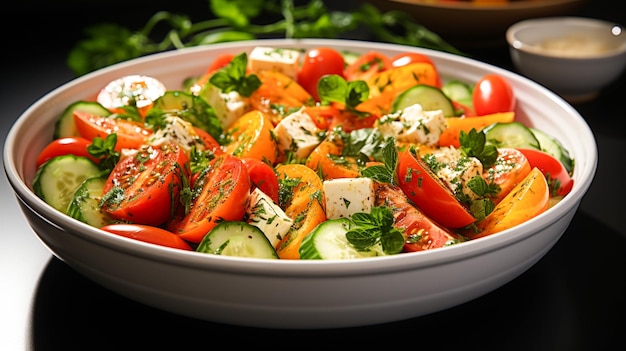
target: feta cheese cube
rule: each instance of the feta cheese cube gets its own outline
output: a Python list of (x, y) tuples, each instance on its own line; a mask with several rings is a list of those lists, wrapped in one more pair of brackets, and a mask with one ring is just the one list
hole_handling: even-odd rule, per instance
[(477, 199), (480, 197), (472, 191), (467, 185), (470, 180), (476, 176), (482, 176), (483, 170), (482, 163), (476, 158), (463, 156), (458, 149), (451, 147), (445, 147), (432, 154), (440, 165), (437, 175), (445, 183), (456, 193), (462, 193), (466, 195), (471, 199)]
[(249, 66), (251, 71), (255, 73), (264, 70), (271, 70), (278, 71), (296, 80), (298, 71), (300, 58), (300, 52), (295, 50), (279, 48), (264, 47), (260, 46), (253, 49), (249, 56)]
[(165, 126), (159, 129), (147, 139), (147, 144), (154, 146), (162, 145), (169, 142), (173, 142), (179, 144), (188, 154), (191, 150), (195, 145), (197, 149), (202, 150), (204, 149), (204, 145), (190, 122), (186, 121), (179, 117), (175, 116), (167, 116), (165, 119)]
[(305, 159), (321, 141), (318, 134), (320, 131), (309, 115), (301, 109), (282, 119), (274, 128), (274, 133), (277, 139), (279, 150), (286, 153), (292, 152), (297, 159)]
[(338, 218), (350, 218), (354, 213), (361, 212), (369, 213), (374, 205), (375, 197), (374, 181), (370, 178), (340, 178), (323, 181), (326, 206), (327, 219)]
[(280, 241), (287, 233), (290, 230), (293, 220), (285, 214), (283, 210), (276, 204), (272, 200), (268, 195), (262, 192), (259, 188), (255, 188), (250, 195), (250, 204), (247, 210), (247, 222), (259, 228), (265, 235), (273, 246), (276, 247)]
[(383, 116), (377, 121), (376, 126), (384, 135), (395, 137), (398, 142), (402, 142), (429, 145), (435, 145), (438, 141), (440, 136), (447, 126), (445, 118), (441, 110), (424, 111), (421, 105), (417, 104), (406, 107), (400, 111)]
[(213, 108), (216, 115), (221, 122), (224, 129), (226, 129), (231, 125), (246, 112), (249, 105), (249, 99), (234, 91), (228, 93), (224, 93), (217, 87), (209, 83), (207, 83), (201, 91), (200, 96), (204, 98)]

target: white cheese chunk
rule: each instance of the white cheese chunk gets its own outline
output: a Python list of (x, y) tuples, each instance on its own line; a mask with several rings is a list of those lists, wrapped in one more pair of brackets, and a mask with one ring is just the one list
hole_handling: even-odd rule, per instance
[(290, 77), (295, 80), (299, 69), (300, 53), (299, 51), (289, 49), (265, 47), (260, 46), (253, 49), (249, 57), (249, 67), (252, 73), (257, 73), (263, 70), (272, 70), (280, 72)]
[(320, 131), (309, 115), (304, 112), (301, 108), (300, 110), (289, 115), (284, 118), (275, 126), (274, 131), (277, 139), (279, 150), (285, 153), (292, 153), (298, 159), (305, 159), (321, 141), (318, 134)]
[(383, 116), (377, 121), (376, 126), (383, 135), (395, 137), (398, 142), (402, 142), (429, 145), (435, 145), (438, 141), (441, 134), (447, 127), (445, 118), (441, 110), (424, 111), (420, 104), (414, 104), (394, 113)]
[(188, 154), (194, 146), (199, 150), (204, 150), (204, 145), (190, 122), (186, 121), (179, 117), (175, 116), (167, 116), (165, 119), (165, 126), (158, 130), (147, 139), (147, 144), (154, 146), (162, 145), (169, 142), (173, 142), (179, 144)]
[(340, 178), (323, 181), (326, 206), (327, 219), (338, 218), (350, 218), (354, 213), (361, 212), (369, 213), (374, 205), (375, 198), (374, 181), (370, 178)]
[(221, 122), (223, 128), (226, 129), (230, 126), (240, 117), (246, 112), (249, 105), (249, 99), (234, 91), (228, 93), (224, 93), (217, 87), (207, 82), (200, 95), (212, 106), (216, 115)]
[(444, 181), (455, 193), (463, 193), (473, 200), (480, 198), (466, 185), (474, 176), (482, 176), (483, 170), (482, 163), (476, 158), (463, 156), (459, 150), (453, 147), (444, 147), (432, 154), (440, 165), (439, 169), (436, 173), (440, 179)]
[(278, 205), (274, 203), (270, 197), (256, 187), (250, 195), (250, 204), (247, 210), (247, 222), (255, 226), (261, 230), (269, 240), (272, 245), (276, 247), (280, 241), (287, 233), (291, 227), (293, 220), (285, 214), (283, 210)]

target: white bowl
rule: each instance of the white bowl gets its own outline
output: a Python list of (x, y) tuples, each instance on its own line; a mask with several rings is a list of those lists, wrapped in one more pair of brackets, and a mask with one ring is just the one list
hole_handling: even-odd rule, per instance
[[(519, 276), (545, 255), (565, 232), (592, 180), (597, 166), (597, 152), (594, 136), (585, 121), (569, 104), (539, 85), (516, 74), (471, 59), (439, 52), (389, 44), (340, 40), (266, 40), (223, 44), (157, 54), (109, 67), (74, 80), (56, 89), (35, 103), (19, 117), (7, 136), (4, 152), (5, 170), (27, 221), (36, 234), (52, 253), (79, 272), (105, 287), (141, 303), (182, 315), (222, 323), (259, 327), (302, 329), (362, 326), (406, 319), (442, 310), (482, 296)], [(325, 46), (360, 52), (375, 50), (391, 55), (407, 51), (420, 52), (431, 56), (444, 77), (473, 81), (489, 72), (496, 72), (511, 81), (519, 100), (517, 118), (558, 137), (576, 159), (575, 184), (570, 194), (546, 212), (514, 228), (483, 238), (453, 246), (422, 252), (369, 259), (324, 261), (266, 260), (210, 255), (161, 247), (107, 233), (61, 214), (36, 196), (30, 187), (35, 171), (35, 159), (42, 148), (51, 140), (54, 122), (61, 111), (71, 102), (92, 97), (105, 83), (124, 75), (140, 73), (160, 78), (171, 90), (181, 86), (183, 78), (202, 73), (214, 57), (225, 52), (238, 53), (258, 46), (311, 48)]]
[(520, 21), (507, 29), (506, 35), (512, 61), (520, 73), (547, 87), (571, 102), (583, 102), (595, 98), (600, 91), (618, 78), (626, 67), (626, 34), (623, 27), (618, 24), (591, 18), (577, 17), (548, 17)]

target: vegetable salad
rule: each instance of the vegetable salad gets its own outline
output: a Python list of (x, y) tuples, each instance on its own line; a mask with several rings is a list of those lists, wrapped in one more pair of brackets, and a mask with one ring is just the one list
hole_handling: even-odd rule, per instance
[(555, 137), (515, 120), (516, 93), (504, 77), (490, 73), (474, 83), (442, 79), (434, 62), (426, 55), (408, 51), (391, 58), (376, 50), (360, 54), (324, 47), (307, 50), (258, 47), (251, 51), (218, 56), (197, 77), (181, 77), (184, 88), (171, 91), (156, 77), (138, 75), (122, 76), (103, 87), (94, 101), (77, 101), (66, 108), (55, 125), (54, 140), (40, 153), (32, 186), (36, 194), (59, 211), (108, 232), (159, 245), (211, 254), (274, 259), (345, 259), (400, 254), (455, 245), (509, 229), (541, 213), (568, 194), (573, 185), (574, 160)]

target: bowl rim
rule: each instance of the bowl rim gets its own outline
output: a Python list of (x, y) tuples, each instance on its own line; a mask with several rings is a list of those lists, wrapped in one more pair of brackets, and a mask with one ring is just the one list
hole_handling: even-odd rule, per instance
[[(532, 18), (519, 21), (508, 27), (505, 33), (506, 40), (511, 50), (518, 50), (525, 53), (556, 59), (566, 59), (574, 61), (583, 61), (593, 59), (607, 59), (616, 57), (626, 53), (626, 29), (621, 24), (605, 20), (595, 18), (578, 16), (547, 16), (549, 17)], [(583, 55), (575, 55), (567, 56), (561, 55), (551, 50), (546, 50), (532, 44), (527, 43), (519, 39), (518, 34), (522, 31), (528, 29), (535, 29), (543, 27), (551, 27), (555, 25), (586, 28), (604, 28), (608, 30), (615, 28), (619, 28), (619, 32), (616, 36), (622, 38), (622, 43), (614, 48), (601, 52), (593, 52)]]
[[(262, 39), (209, 45), (159, 53), (120, 63), (90, 73), (61, 85), (38, 100), (20, 115), (8, 132), (5, 143), (3, 161), (6, 175), (17, 198), (51, 224), (56, 222), (71, 229), (83, 239), (123, 252), (152, 260), (196, 269), (264, 275), (309, 277), (316, 276), (351, 276), (421, 268), (438, 265), (481, 255), (529, 238), (528, 234), (539, 235), (541, 230), (551, 226), (550, 218), (562, 218), (575, 209), (591, 184), (597, 165), (597, 148), (593, 134), (583, 118), (574, 108), (554, 93), (527, 78), (502, 68), (469, 58), (428, 49), (385, 43), (337, 39)], [(523, 84), (529, 85), (570, 114), (582, 125), (587, 125), (585, 139), (593, 142), (588, 146), (591, 159), (579, 166), (578, 174), (584, 177), (584, 182), (578, 181), (568, 196), (548, 211), (511, 229), (482, 238), (447, 247), (419, 252), (380, 257), (365, 258), (352, 260), (270, 260), (210, 255), (158, 246), (108, 233), (76, 220), (57, 211), (37, 197), (22, 178), (12, 148), (19, 138), (18, 131), (28, 128), (33, 112), (41, 108), (70, 87), (75, 87), (88, 80), (103, 75), (132, 68), (149, 62), (176, 58), (180, 55), (192, 54), (221, 49), (245, 49), (259, 45), (278, 46), (332, 46), (363, 51), (376, 47), (383, 50), (415, 51), (430, 55), (437, 62), (445, 59), (450, 63), (471, 64), (477, 68), (501, 74)], [(513, 229), (518, 235), (509, 235)]]

